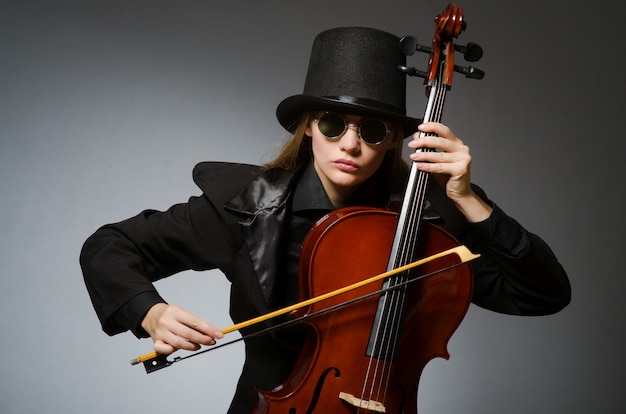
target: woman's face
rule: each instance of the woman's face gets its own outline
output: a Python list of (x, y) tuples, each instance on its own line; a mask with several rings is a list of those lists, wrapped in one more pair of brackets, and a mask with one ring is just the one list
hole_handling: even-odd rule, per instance
[(316, 112), (306, 131), (306, 135), (312, 137), (312, 147), (315, 169), (331, 201), (337, 208), (341, 207), (344, 201), (364, 182), (378, 169), (382, 162), (386, 151), (395, 147), (394, 132), (388, 132), (386, 138), (380, 143), (376, 145), (371, 145), (362, 140), (359, 136), (357, 129), (364, 119), (363, 117), (343, 114), (346, 123), (351, 124), (340, 138), (331, 140), (326, 137), (320, 130), (317, 121), (324, 112)]

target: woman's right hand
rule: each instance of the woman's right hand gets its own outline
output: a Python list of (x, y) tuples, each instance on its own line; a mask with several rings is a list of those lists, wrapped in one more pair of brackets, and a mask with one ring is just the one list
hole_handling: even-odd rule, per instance
[(189, 350), (198, 350), (201, 345), (215, 345), (216, 339), (220, 339), (224, 336), (216, 327), (178, 306), (162, 303), (158, 303), (151, 307), (144, 318), (141, 323), (142, 328), (150, 335), (154, 342), (154, 350), (159, 354), (170, 354), (180, 349)]

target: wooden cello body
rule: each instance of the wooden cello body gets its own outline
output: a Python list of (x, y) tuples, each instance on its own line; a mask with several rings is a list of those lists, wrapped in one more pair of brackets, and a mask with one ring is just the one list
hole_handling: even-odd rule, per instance
[[(348, 305), (343, 309), (322, 314), (311, 318), (309, 335), (296, 367), (286, 382), (272, 392), (259, 394), (259, 402), (254, 413), (350, 413), (361, 412), (416, 413), (419, 377), (425, 364), (434, 357), (448, 358), (446, 344), (460, 323), (469, 305), (472, 289), (472, 275), (470, 266), (465, 264), (446, 271), (408, 284), (405, 293), (406, 308), (402, 313), (403, 320), (397, 339), (394, 332), (386, 333), (392, 338), (383, 338), (380, 346), (372, 346), (370, 338), (377, 336), (373, 331), (380, 300), (378, 295)], [(399, 216), (391, 211), (371, 209), (339, 210), (321, 222), (308, 236), (303, 250), (307, 254), (301, 258), (301, 268), (309, 282), (301, 291), (302, 296), (313, 297), (367, 277), (384, 272)], [(421, 239), (429, 242), (419, 244), (415, 255), (425, 257), (458, 244), (453, 237), (436, 226), (423, 225)], [(382, 289), (382, 284), (373, 284), (315, 305), (297, 313), (312, 313)], [(453, 256), (431, 262), (412, 273), (411, 277), (431, 273), (455, 264), (458, 260)]]

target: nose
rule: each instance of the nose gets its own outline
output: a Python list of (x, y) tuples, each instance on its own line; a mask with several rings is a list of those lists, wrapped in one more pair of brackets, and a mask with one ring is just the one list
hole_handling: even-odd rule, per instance
[(354, 124), (348, 123), (347, 128), (344, 134), (341, 138), (339, 142), (342, 149), (348, 152), (352, 152), (360, 150), (360, 139), (358, 135), (358, 126)]

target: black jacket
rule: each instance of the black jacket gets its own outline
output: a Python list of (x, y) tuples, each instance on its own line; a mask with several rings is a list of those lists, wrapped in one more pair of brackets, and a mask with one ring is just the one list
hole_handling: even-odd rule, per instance
[[(141, 320), (151, 306), (163, 300), (152, 285), (154, 281), (188, 269), (199, 270), (220, 269), (231, 283), (231, 318), (237, 323), (270, 311), (276, 278), (278, 246), (284, 233), (283, 225), (288, 211), (288, 200), (297, 181), (293, 172), (247, 165), (223, 163), (200, 163), (194, 170), (194, 180), (205, 194), (162, 212), (147, 210), (130, 219), (101, 227), (85, 242), (81, 255), (81, 265), (91, 300), (105, 332), (111, 335), (131, 329), (138, 336), (147, 336), (140, 327)], [(499, 312), (521, 315), (541, 315), (557, 312), (570, 302), (570, 288), (567, 276), (547, 245), (538, 237), (528, 232), (493, 204), (494, 210), (490, 218), (484, 222), (469, 224), (442, 192), (434, 185), (429, 194), (427, 218), (451, 233), (471, 250), (482, 255), (473, 264), (475, 280), (473, 302), (479, 306)], [(296, 353), (285, 349), (286, 341), (276, 335), (263, 335), (245, 340), (246, 358), (231, 412), (249, 412), (255, 400), (254, 386), (269, 390), (281, 383), (292, 369)], [(259, 327), (250, 327), (242, 335), (256, 331)], [(475, 190), (486, 199), (484, 193), (476, 186)]]

